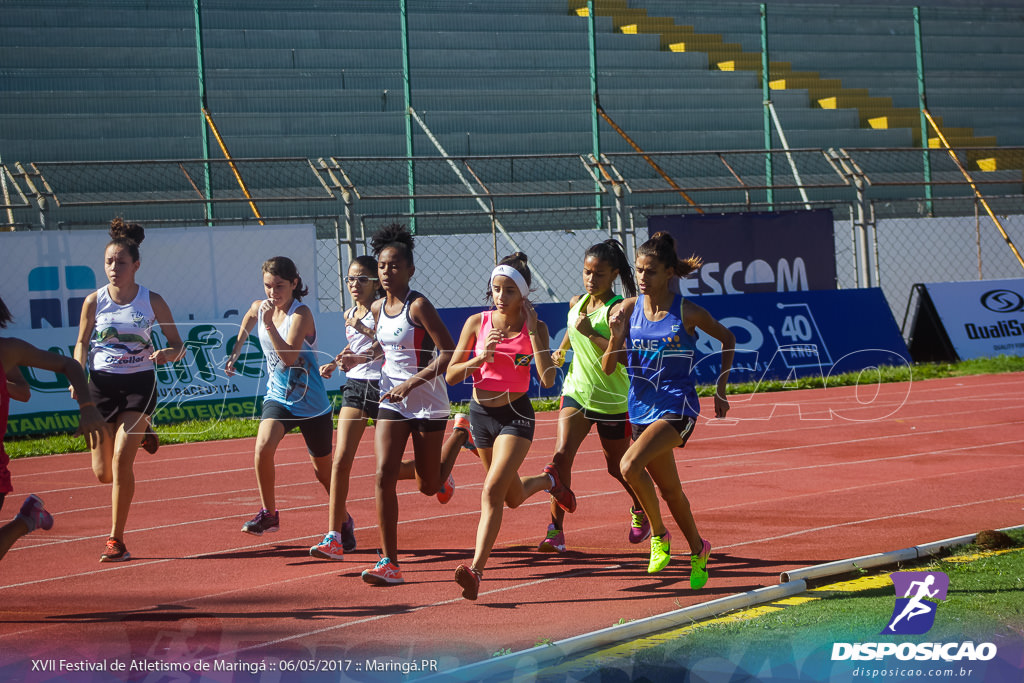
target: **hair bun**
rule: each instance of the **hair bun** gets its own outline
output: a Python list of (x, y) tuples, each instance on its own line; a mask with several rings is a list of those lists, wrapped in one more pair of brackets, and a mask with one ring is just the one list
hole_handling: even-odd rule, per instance
[(129, 240), (133, 242), (137, 245), (141, 244), (145, 237), (145, 232), (141, 225), (134, 223), (125, 223), (121, 217), (115, 217), (111, 222), (109, 233), (112, 240), (117, 241)]

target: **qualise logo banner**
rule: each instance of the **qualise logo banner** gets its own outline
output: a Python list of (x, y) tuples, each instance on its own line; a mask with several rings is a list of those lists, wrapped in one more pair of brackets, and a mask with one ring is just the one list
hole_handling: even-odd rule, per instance
[(1024, 354), (1024, 278), (1015, 279), (930, 283), (924, 285), (953, 347), (960, 359)]

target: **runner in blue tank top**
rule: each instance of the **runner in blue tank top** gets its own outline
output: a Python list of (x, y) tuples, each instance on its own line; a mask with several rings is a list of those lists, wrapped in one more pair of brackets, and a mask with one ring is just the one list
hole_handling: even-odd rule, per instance
[(658, 497), (658, 490), (689, 544), (691, 552), (691, 588), (698, 589), (705, 585), (711, 544), (699, 535), (688, 500), (683, 493), (672, 450), (685, 445), (694, 428), (700, 409), (694, 385), (693, 370), (697, 327), (721, 343), (722, 367), (714, 399), (716, 417), (723, 418), (730, 407), (725, 393), (735, 347), (735, 336), (704, 309), (673, 292), (670, 285), (676, 277), (685, 277), (701, 265), (699, 258), (679, 259), (674, 239), (667, 233), (659, 232), (637, 249), (636, 274), (641, 296), (625, 300), (610, 318), (611, 336), (601, 364), (606, 373), (612, 373), (617, 362), (625, 363), (630, 380), (628, 407), (634, 441), (622, 458), (620, 471), (640, 501), (650, 523), (652, 535), (648, 573), (660, 572), (670, 561), (670, 535), (663, 522)]

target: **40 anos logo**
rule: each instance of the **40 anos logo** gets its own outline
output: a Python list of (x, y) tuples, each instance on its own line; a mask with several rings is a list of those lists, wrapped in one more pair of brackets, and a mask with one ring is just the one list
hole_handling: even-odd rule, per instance
[[(928, 632), (934, 624), (938, 606), (946, 597), (949, 584), (949, 577), (944, 572), (897, 572), (890, 575), (897, 596), (892, 614), (880, 635), (920, 635)], [(849, 660), (859, 661), (880, 660), (893, 656), (902, 661), (989, 661), (997, 655), (997, 647), (991, 643), (975, 643), (969, 641), (944, 643), (928, 642), (901, 642), (833, 643), (832, 661)]]

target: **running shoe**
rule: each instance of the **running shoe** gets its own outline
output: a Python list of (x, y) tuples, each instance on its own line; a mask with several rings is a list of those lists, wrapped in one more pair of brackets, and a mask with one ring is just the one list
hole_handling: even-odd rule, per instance
[(351, 515), (348, 513), (347, 521), (342, 524), (340, 533), (341, 539), (341, 545), (345, 553), (353, 552), (357, 546), (354, 534), (354, 521)]
[(38, 528), (48, 530), (52, 528), (53, 524), (53, 517), (44, 507), (43, 500), (34, 494), (30, 494), (24, 501), (17, 516), (27, 525), (29, 533)]
[(120, 540), (110, 536), (106, 542), (104, 551), (101, 556), (100, 562), (120, 562), (129, 560), (131, 556), (127, 550), (125, 544)]
[(628, 539), (631, 544), (639, 544), (648, 538), (651, 534), (650, 524), (643, 509), (636, 509), (631, 507), (630, 511), (632, 518)]
[(697, 590), (703, 587), (708, 581), (707, 563), (710, 558), (711, 548), (711, 544), (706, 539), (702, 539), (702, 549), (700, 553), (696, 555), (691, 555), (691, 570), (690, 581), (691, 589)]
[(464, 413), (459, 413), (455, 415), (453, 425), (454, 429), (461, 429), (465, 431), (467, 435), (467, 439), (462, 447), (476, 454), (478, 453), (477, 448), (473, 440), (472, 433), (468, 416)]
[(669, 564), (670, 558), (670, 533), (666, 531), (663, 536), (651, 536), (650, 541), (650, 558), (648, 572), (651, 574), (659, 572)]
[(571, 513), (575, 512), (577, 505), (575, 494), (567, 487), (562, 485), (556, 468), (553, 463), (549, 463), (543, 470), (552, 480), (552, 486), (548, 489), (550, 494), (554, 497), (558, 505), (567, 512)]
[(436, 494), (438, 501), (442, 504), (447, 504), (453, 496), (455, 491), (455, 483), (453, 477), (450, 474), (446, 481), (442, 485)]
[(462, 596), (469, 600), (476, 600), (478, 596), (479, 588), (482, 577), (482, 572), (465, 565), (459, 565), (455, 572), (455, 580), (463, 589)]
[(140, 445), (145, 451), (151, 454), (155, 454), (159, 447), (159, 441), (158, 436), (152, 428), (151, 426), (147, 426), (145, 434)]
[(549, 524), (547, 530), (546, 537), (540, 543), (537, 551), (549, 553), (562, 553), (566, 550), (564, 534), (562, 530), (556, 528), (554, 524)]
[(325, 559), (344, 560), (344, 550), (340, 534), (336, 532), (332, 531), (326, 534), (321, 542), (310, 548), (309, 552), (310, 556)]
[(266, 532), (277, 532), (279, 529), (279, 513), (276, 511), (272, 513), (265, 509), (261, 509), (259, 513), (251, 520), (245, 523), (240, 531), (259, 536)]
[(367, 583), (380, 586), (393, 585), (404, 583), (404, 579), (398, 566), (391, 562), (389, 558), (385, 557), (381, 557), (377, 564), (371, 569), (364, 570), (361, 575), (362, 580)]

